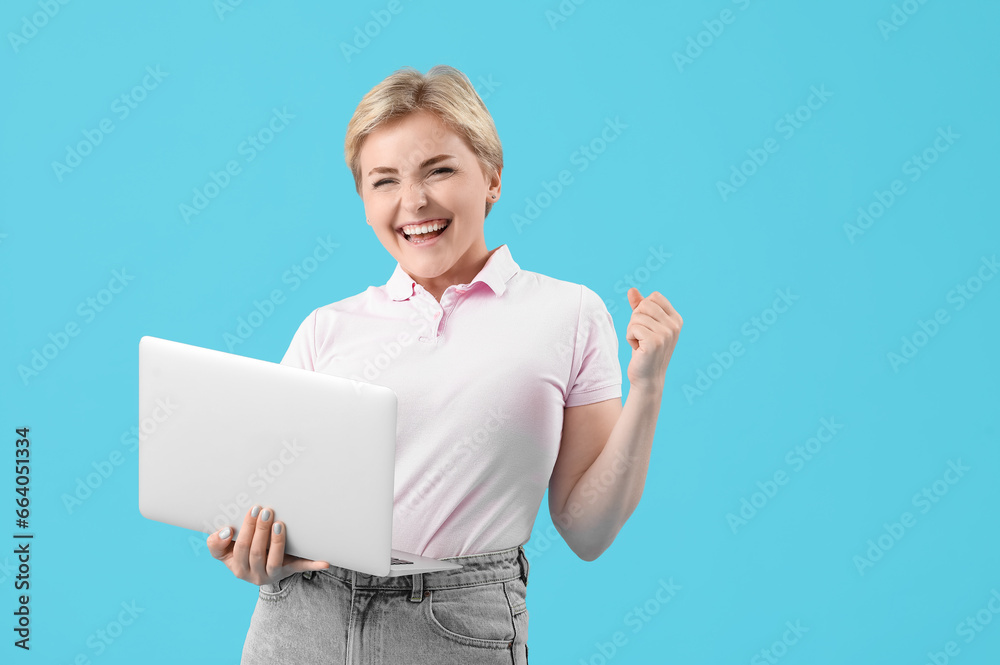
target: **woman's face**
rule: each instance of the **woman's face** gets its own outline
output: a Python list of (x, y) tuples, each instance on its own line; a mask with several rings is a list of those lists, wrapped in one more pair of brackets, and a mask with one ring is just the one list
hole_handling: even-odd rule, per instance
[[(368, 135), (360, 152), (361, 194), (368, 222), (385, 248), (413, 278), (463, 278), (468, 269), (487, 256), (484, 235), (485, 204), (496, 201), (500, 191), (499, 175), (491, 182), (487, 180), (476, 156), (461, 137), (430, 112), (420, 111), (380, 127)], [(438, 237), (418, 242), (420, 235), (409, 240), (402, 231), (408, 224), (446, 222), (447, 227)]]

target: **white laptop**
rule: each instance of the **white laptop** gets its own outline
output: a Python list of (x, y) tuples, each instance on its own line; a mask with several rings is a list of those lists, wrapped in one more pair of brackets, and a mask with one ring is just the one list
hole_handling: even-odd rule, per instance
[(285, 552), (371, 575), (394, 576), (461, 568), (459, 564), (391, 549), (397, 407), (397, 395), (390, 388), (144, 335), (139, 341), (139, 508), (143, 517), (209, 534), (229, 524), (238, 533), (247, 511), (254, 505), (273, 508), (276, 518), (287, 525)]

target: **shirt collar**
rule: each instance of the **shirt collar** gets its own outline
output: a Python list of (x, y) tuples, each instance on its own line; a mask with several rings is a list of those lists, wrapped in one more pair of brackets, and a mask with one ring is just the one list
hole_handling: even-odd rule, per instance
[[(514, 261), (507, 245), (503, 244), (494, 250), (484, 266), (469, 285), (479, 282), (486, 283), (499, 298), (506, 290), (506, 282), (519, 270), (519, 266)], [(398, 261), (395, 268), (385, 287), (390, 297), (395, 301), (409, 300), (415, 293), (416, 283), (402, 268)]]

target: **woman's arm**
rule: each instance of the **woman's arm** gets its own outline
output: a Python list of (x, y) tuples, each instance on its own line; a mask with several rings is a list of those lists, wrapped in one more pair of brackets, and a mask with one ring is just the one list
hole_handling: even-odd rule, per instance
[(618, 398), (584, 406), (566, 408), (560, 452), (549, 485), (549, 508), (554, 524), (571, 549), (584, 561), (593, 561), (609, 547), (638, 504), (644, 488), (660, 401), (659, 395), (642, 394), (634, 389), (629, 394), (624, 407)]
[(634, 287), (627, 293), (633, 312), (625, 336), (634, 350), (628, 370), (630, 390), (624, 406), (616, 399), (565, 409), (560, 451), (549, 483), (549, 506), (554, 524), (572, 550), (582, 559), (591, 562), (608, 548), (638, 504), (644, 488), (667, 368), (683, 321), (664, 296), (655, 291), (644, 299)]

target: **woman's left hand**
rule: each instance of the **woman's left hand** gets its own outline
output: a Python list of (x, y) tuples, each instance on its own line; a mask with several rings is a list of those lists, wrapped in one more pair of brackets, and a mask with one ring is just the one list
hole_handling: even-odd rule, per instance
[(632, 357), (628, 367), (627, 374), (631, 387), (651, 392), (662, 392), (665, 380), (665, 374), (683, 324), (683, 319), (664, 296), (656, 291), (643, 298), (639, 290), (633, 287), (628, 290), (627, 295), (633, 313), (626, 329), (626, 338), (633, 349)]

